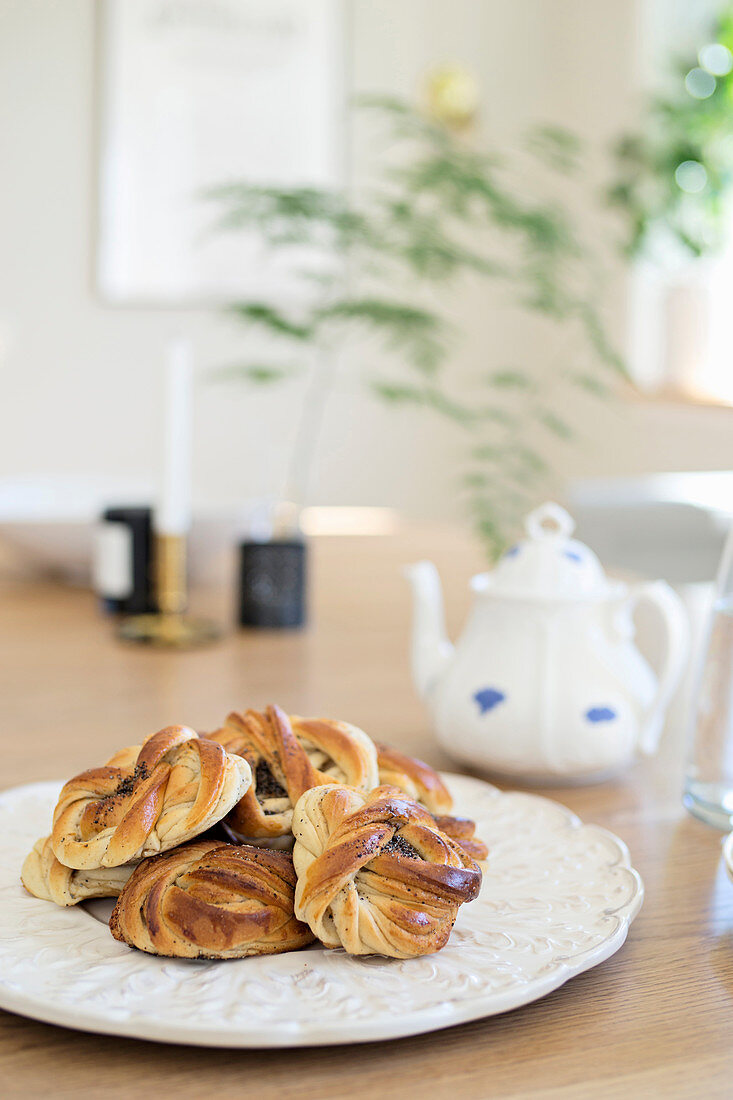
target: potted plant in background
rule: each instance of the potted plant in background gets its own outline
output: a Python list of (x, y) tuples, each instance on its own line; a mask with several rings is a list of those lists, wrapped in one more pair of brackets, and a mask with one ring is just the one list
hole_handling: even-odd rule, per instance
[[(299, 507), (307, 498), (309, 476), (325, 402), (342, 371), (355, 369), (349, 355), (357, 345), (379, 350), (360, 374), (374, 397), (393, 406), (420, 406), (427, 414), (449, 419), (463, 435), (465, 459), (458, 475), (467, 510), (490, 559), (502, 553), (526, 509), (538, 500), (552, 474), (546, 452), (551, 440), (572, 441), (576, 429), (564, 413), (570, 390), (605, 398), (625, 369), (604, 328), (597, 260), (576, 230), (567, 202), (533, 196), (534, 183), (517, 186), (516, 163), (531, 167), (530, 181), (543, 174), (563, 180), (579, 172), (583, 153), (575, 137), (556, 127), (535, 127), (512, 159), (478, 151), (458, 133), (410, 104), (392, 97), (362, 98), (354, 108), (375, 115), (385, 139), (372, 179), (358, 191), (268, 187), (233, 182), (216, 188), (207, 196), (219, 206), (217, 229), (229, 233), (256, 231), (279, 262), (288, 257), (292, 280), (298, 287), (297, 306), (250, 298), (230, 304), (229, 313), (244, 325), (272, 336), (273, 354), (264, 360), (244, 359), (219, 370), (218, 376), (261, 385), (282, 384), (302, 371), (309, 377), (285, 495)], [(493, 361), (488, 349), (469, 378), (452, 370), (452, 357), (461, 336), (441, 303), (467, 277), (500, 286), (510, 304), (548, 324), (566, 342), (537, 371)]]
[(644, 352), (635, 354), (638, 377), (647, 376), (649, 388), (675, 396), (733, 401), (733, 389), (728, 368), (729, 288), (733, 273), (733, 257), (725, 252), (731, 236), (731, 194), (733, 190), (733, 130), (730, 119), (733, 102), (733, 8), (726, 7), (696, 53), (678, 58), (661, 91), (651, 96), (643, 109), (641, 129), (621, 136), (613, 149), (614, 177), (606, 192), (610, 205), (621, 213), (627, 228), (623, 251), (634, 263), (637, 279), (636, 306), (644, 333)]

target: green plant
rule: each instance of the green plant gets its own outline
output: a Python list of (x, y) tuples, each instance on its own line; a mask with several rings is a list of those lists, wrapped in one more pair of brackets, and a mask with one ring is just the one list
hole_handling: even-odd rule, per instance
[[(403, 101), (381, 97), (360, 101), (359, 108), (375, 112), (386, 125), (386, 143), (375, 180), (359, 194), (311, 189), (283, 189), (234, 183), (214, 189), (208, 196), (220, 205), (219, 230), (230, 232), (255, 230), (271, 249), (290, 256), (293, 281), (299, 285), (298, 306), (288, 310), (270, 302), (249, 300), (231, 304), (232, 316), (267, 333), (282, 353), (263, 361), (234, 363), (222, 373), (260, 384), (282, 380), (301, 370), (309, 372), (309, 387), (293, 456), (290, 494), (301, 503), (321, 412), (344, 348), (359, 341), (379, 350), (379, 367), (366, 368), (366, 382), (375, 395), (394, 406), (417, 405), (455, 423), (466, 435), (466, 461), (460, 480), (474, 524), (491, 555), (498, 554), (512, 536), (519, 515), (534, 501), (549, 473), (545, 452), (552, 437), (570, 441), (575, 431), (564, 414), (569, 387), (602, 397), (608, 392), (610, 376), (623, 374), (623, 366), (607, 337), (599, 312), (595, 261), (582, 244), (567, 209), (557, 202), (532, 198), (530, 185), (518, 184), (513, 163), (478, 151)], [(512, 365), (481, 363), (468, 380), (449, 369), (458, 334), (434, 298), (467, 277), (490, 281), (503, 287), (510, 302), (568, 335), (573, 346), (555, 361), (532, 373)], [(538, 127), (527, 136), (524, 148), (534, 176), (540, 166), (564, 176), (579, 170), (583, 151), (572, 135), (554, 127)]]
[(696, 56), (677, 60), (669, 91), (652, 97), (646, 107), (641, 131), (623, 136), (614, 147), (615, 178), (607, 193), (610, 203), (622, 212), (627, 223), (626, 252), (632, 256), (649, 249), (659, 237), (676, 242), (688, 255), (699, 256), (719, 247), (728, 236), (731, 197), (733, 185), (733, 9), (726, 10)]

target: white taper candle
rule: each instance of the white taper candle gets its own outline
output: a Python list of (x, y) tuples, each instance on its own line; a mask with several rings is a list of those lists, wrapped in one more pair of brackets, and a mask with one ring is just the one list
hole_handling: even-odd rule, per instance
[(156, 520), (156, 530), (162, 534), (181, 535), (189, 530), (191, 519), (191, 475), (193, 408), (193, 371), (191, 342), (182, 338), (177, 338), (169, 343), (165, 368), (164, 403), (164, 442), (162, 492)]

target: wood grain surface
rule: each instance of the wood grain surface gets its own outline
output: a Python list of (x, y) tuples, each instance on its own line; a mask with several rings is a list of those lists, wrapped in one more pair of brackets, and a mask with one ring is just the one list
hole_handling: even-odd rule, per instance
[[(722, 835), (687, 817), (680, 805), (684, 721), (672, 714), (659, 758), (638, 764), (616, 783), (549, 791), (585, 819), (609, 827), (626, 841), (646, 886), (646, 901), (619, 954), (537, 1003), (511, 1013), (416, 1038), (358, 1046), (267, 1052), (194, 1049), (77, 1033), (0, 1012), (0, 1096), (116, 1097), (144, 1094), (177, 1097), (334, 1098), (362, 1096), (464, 1098), (712, 1098), (733, 1096), (733, 889), (720, 862)], [(466, 539), (454, 532), (416, 529), (384, 538), (323, 538), (313, 543), (312, 626), (304, 633), (231, 633), (218, 645), (192, 653), (168, 654), (121, 646), (88, 593), (48, 582), (13, 579), (0, 583), (0, 774), (3, 787), (36, 780), (68, 777), (165, 724), (183, 722), (203, 730), (219, 724), (229, 709), (275, 701), (294, 712), (342, 717), (442, 767), (451, 764), (433, 742), (425, 715), (410, 684), (407, 655), (409, 600), (399, 566), (418, 557), (433, 557), (445, 578), (449, 624), (455, 633), (468, 606), (467, 578), (482, 564)], [(198, 594), (197, 602), (225, 619), (234, 600), (225, 592)]]

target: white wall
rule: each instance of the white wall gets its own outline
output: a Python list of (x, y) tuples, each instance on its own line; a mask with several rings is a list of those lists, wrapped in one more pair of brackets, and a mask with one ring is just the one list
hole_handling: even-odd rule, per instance
[[(191, 336), (201, 372), (238, 354), (242, 332), (211, 312), (109, 308), (95, 298), (92, 267), (95, 177), (95, 4), (90, 0), (0, 0), (0, 474), (90, 471), (148, 479), (157, 467), (160, 414), (159, 387), (162, 348), (173, 331)], [(353, 81), (356, 89), (412, 93), (429, 65), (455, 59), (476, 70), (482, 84), (482, 139), (507, 140), (524, 120), (553, 117), (588, 135), (600, 145), (634, 116), (637, 0), (616, 0), (611, 4), (563, 0), (353, 0)], [(461, 441), (448, 426), (416, 412), (387, 410), (365, 399), (358, 379), (347, 373), (330, 405), (312, 493), (316, 503), (391, 504), (421, 515), (445, 515), (456, 510), (452, 476)], [(196, 494), (210, 502), (230, 502), (279, 491), (302, 393), (297, 385), (263, 393), (201, 382), (197, 397)], [(578, 454), (558, 450), (560, 468), (577, 473), (626, 473), (650, 469), (713, 468), (731, 465), (731, 415), (717, 410), (633, 404), (605, 411), (583, 406), (587, 443)], [(455, 365), (457, 371), (519, 355), (538, 370), (546, 364), (546, 348), (532, 330), (481, 290), (456, 305), (469, 333)], [(624, 333), (623, 282), (617, 277), (609, 289), (610, 318), (619, 337)], [(357, 138), (354, 171), (360, 171)]]

